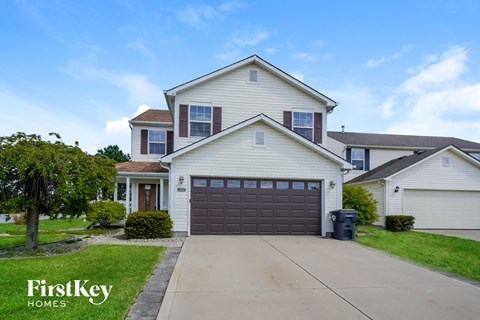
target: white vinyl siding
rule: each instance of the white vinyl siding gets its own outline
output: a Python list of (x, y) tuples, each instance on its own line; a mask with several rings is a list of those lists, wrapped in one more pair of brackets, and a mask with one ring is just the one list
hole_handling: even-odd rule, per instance
[[(174, 201), (175, 231), (187, 231), (189, 227), (189, 212), (190, 176), (215, 176), (220, 177), (269, 179), (302, 180), (323, 180), (326, 185), (332, 180), (336, 182), (336, 188), (324, 187), (325, 197), (323, 201), (326, 218), (325, 224), (326, 232), (332, 232), (332, 227), (329, 212), (339, 208), (341, 201), (341, 175), (339, 165), (327, 159), (267, 125), (256, 123), (241, 129), (189, 152), (173, 160), (173, 179), (177, 182), (180, 176), (185, 176), (185, 181), (183, 186), (187, 188), (187, 192), (178, 192), (176, 185), (171, 187), (174, 192)], [(268, 137), (268, 148), (253, 148), (252, 143), (252, 131), (264, 131)], [(215, 157), (210, 156), (215, 153)]]
[(362, 186), (372, 193), (374, 199), (377, 200), (377, 213), (379, 216), (378, 220), (373, 224), (378, 225), (383, 225), (384, 223), (385, 209), (385, 182), (379, 182), (375, 181), (370, 183), (364, 184)]
[[(178, 108), (180, 104), (188, 104), (192, 101), (208, 101), (214, 106), (222, 107), (222, 130), (252, 117), (262, 113), (283, 124), (283, 111), (293, 111), (293, 105), (297, 109), (308, 109), (314, 112), (321, 112), (325, 114), (322, 118), (323, 124), (323, 137), (326, 137), (326, 107), (317, 100), (266, 70), (253, 65), (243, 67), (201, 84), (190, 88), (182, 92), (178, 92), (175, 98), (175, 119), (176, 123), (175, 140), (175, 148), (180, 149), (198, 140), (198, 138), (178, 138)], [(252, 66), (259, 69), (261, 81), (256, 85), (252, 85), (246, 82), (247, 72)]]

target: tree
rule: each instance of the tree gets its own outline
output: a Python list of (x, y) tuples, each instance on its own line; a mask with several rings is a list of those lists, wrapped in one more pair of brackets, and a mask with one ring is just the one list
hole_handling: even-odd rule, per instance
[(28, 135), (24, 133), (18, 133), (8, 137), (0, 137), (0, 213), (27, 212), (26, 248), (37, 248), (39, 217), (41, 213), (55, 218), (62, 216), (77, 217), (87, 210), (90, 201), (98, 198), (101, 193), (110, 192), (114, 187), (114, 180), (116, 173), (113, 160), (103, 157), (89, 155), (81, 150), (78, 146), (71, 146), (64, 144), (58, 134), (50, 133), (54, 141), (45, 141), (38, 135)]
[(122, 150), (121, 151), (118, 145), (110, 145), (102, 149), (98, 150), (96, 155), (102, 155), (114, 160), (118, 163), (121, 162), (126, 162), (131, 160), (131, 158), (129, 154), (125, 154)]
[(361, 225), (370, 225), (378, 219), (377, 208), (376, 206), (377, 202), (373, 197), (373, 194), (363, 187), (345, 184), (343, 186), (343, 208), (354, 209), (358, 212), (358, 218), (357, 223)]

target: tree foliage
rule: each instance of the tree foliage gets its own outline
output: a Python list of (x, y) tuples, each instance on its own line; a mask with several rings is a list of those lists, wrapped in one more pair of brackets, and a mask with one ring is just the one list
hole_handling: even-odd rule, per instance
[(343, 187), (343, 208), (354, 209), (358, 212), (357, 224), (364, 225), (371, 225), (378, 219), (377, 208), (376, 206), (377, 202), (373, 197), (373, 194), (363, 187), (344, 184)]
[(114, 161), (118, 163), (121, 162), (126, 162), (131, 160), (131, 158), (129, 154), (125, 154), (119, 147), (118, 145), (109, 145), (109, 146), (102, 148), (104, 149), (97, 150), (97, 154), (95, 155), (102, 155), (114, 160)]
[(35, 248), (37, 244), (38, 228), (38, 220), (40, 213), (54, 217), (63, 216), (78, 216), (87, 210), (89, 201), (95, 199), (103, 192), (109, 193), (114, 187), (114, 178), (116, 174), (113, 160), (103, 157), (89, 155), (76, 146), (65, 145), (58, 134), (51, 133), (52, 141), (43, 140), (39, 135), (28, 135), (24, 133), (18, 133), (11, 136), (0, 137), (0, 213), (27, 212), (27, 235), (26, 248)]

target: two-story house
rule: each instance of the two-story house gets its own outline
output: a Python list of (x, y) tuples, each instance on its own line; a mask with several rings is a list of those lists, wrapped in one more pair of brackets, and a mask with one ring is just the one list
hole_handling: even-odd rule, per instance
[(149, 110), (130, 121), (132, 132), (132, 161), (117, 165), (118, 177), (117, 182), (128, 185), (125, 200), (129, 212), (155, 208), (168, 210), (174, 223), (174, 231), (190, 234), (259, 234), (326, 235), (332, 232), (331, 211), (342, 207), (342, 175), (353, 167), (350, 163), (326, 149), (327, 139), (327, 114), (337, 106), (336, 102), (255, 55), (165, 91), (168, 110)]
[(377, 209), (379, 216), (378, 224), (383, 224), (385, 215), (398, 214), (407, 214), (415, 216), (415, 228), (466, 229), (480, 229), (480, 143), (449, 137), (380, 134), (345, 132), (328, 132), (329, 149), (353, 164), (354, 169), (344, 176), (348, 184), (360, 185), (368, 189), (377, 201)]

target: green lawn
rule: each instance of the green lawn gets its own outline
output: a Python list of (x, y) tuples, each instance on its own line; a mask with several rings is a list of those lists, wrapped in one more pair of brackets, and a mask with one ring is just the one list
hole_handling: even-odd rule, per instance
[[(39, 220), (39, 243), (47, 243), (65, 239), (71, 238), (75, 235), (91, 235), (104, 234), (109, 232), (112, 230), (96, 228), (87, 230), (83, 229), (79, 230), (76, 229), (87, 227), (91, 222), (84, 222), (84, 219), (80, 218), (81, 219), (67, 219), (45, 220)], [(0, 234), (7, 234), (10, 236), (0, 236), (0, 248), (23, 245), (25, 243), (26, 225), (16, 225), (12, 222), (8, 223), (0, 223)]]
[[(14, 259), (0, 259), (0, 319), (124, 319), (128, 310), (151, 273), (164, 251), (164, 247), (142, 246), (92, 245), (74, 253), (49, 257)], [(37, 292), (34, 297), (27, 297), (27, 280), (46, 280), (47, 285), (63, 284), (75, 280), (91, 280), (86, 286), (87, 290), (91, 285), (114, 285), (107, 300), (102, 305), (93, 305), (85, 297), (40, 297)], [(44, 307), (28, 306), (28, 301), (36, 303), (56, 300), (59, 305), (65, 303), (65, 307)]]
[[(362, 244), (385, 251), (391, 254), (396, 255), (405, 259), (425, 266), (434, 269), (458, 275), (480, 281), (480, 242), (472, 240), (434, 234), (419, 232), (390, 232), (374, 227), (362, 226), (358, 226), (356, 231), (361, 233), (356, 237), (356, 241)], [(363, 232), (367, 232), (371, 235), (362, 235)]]

